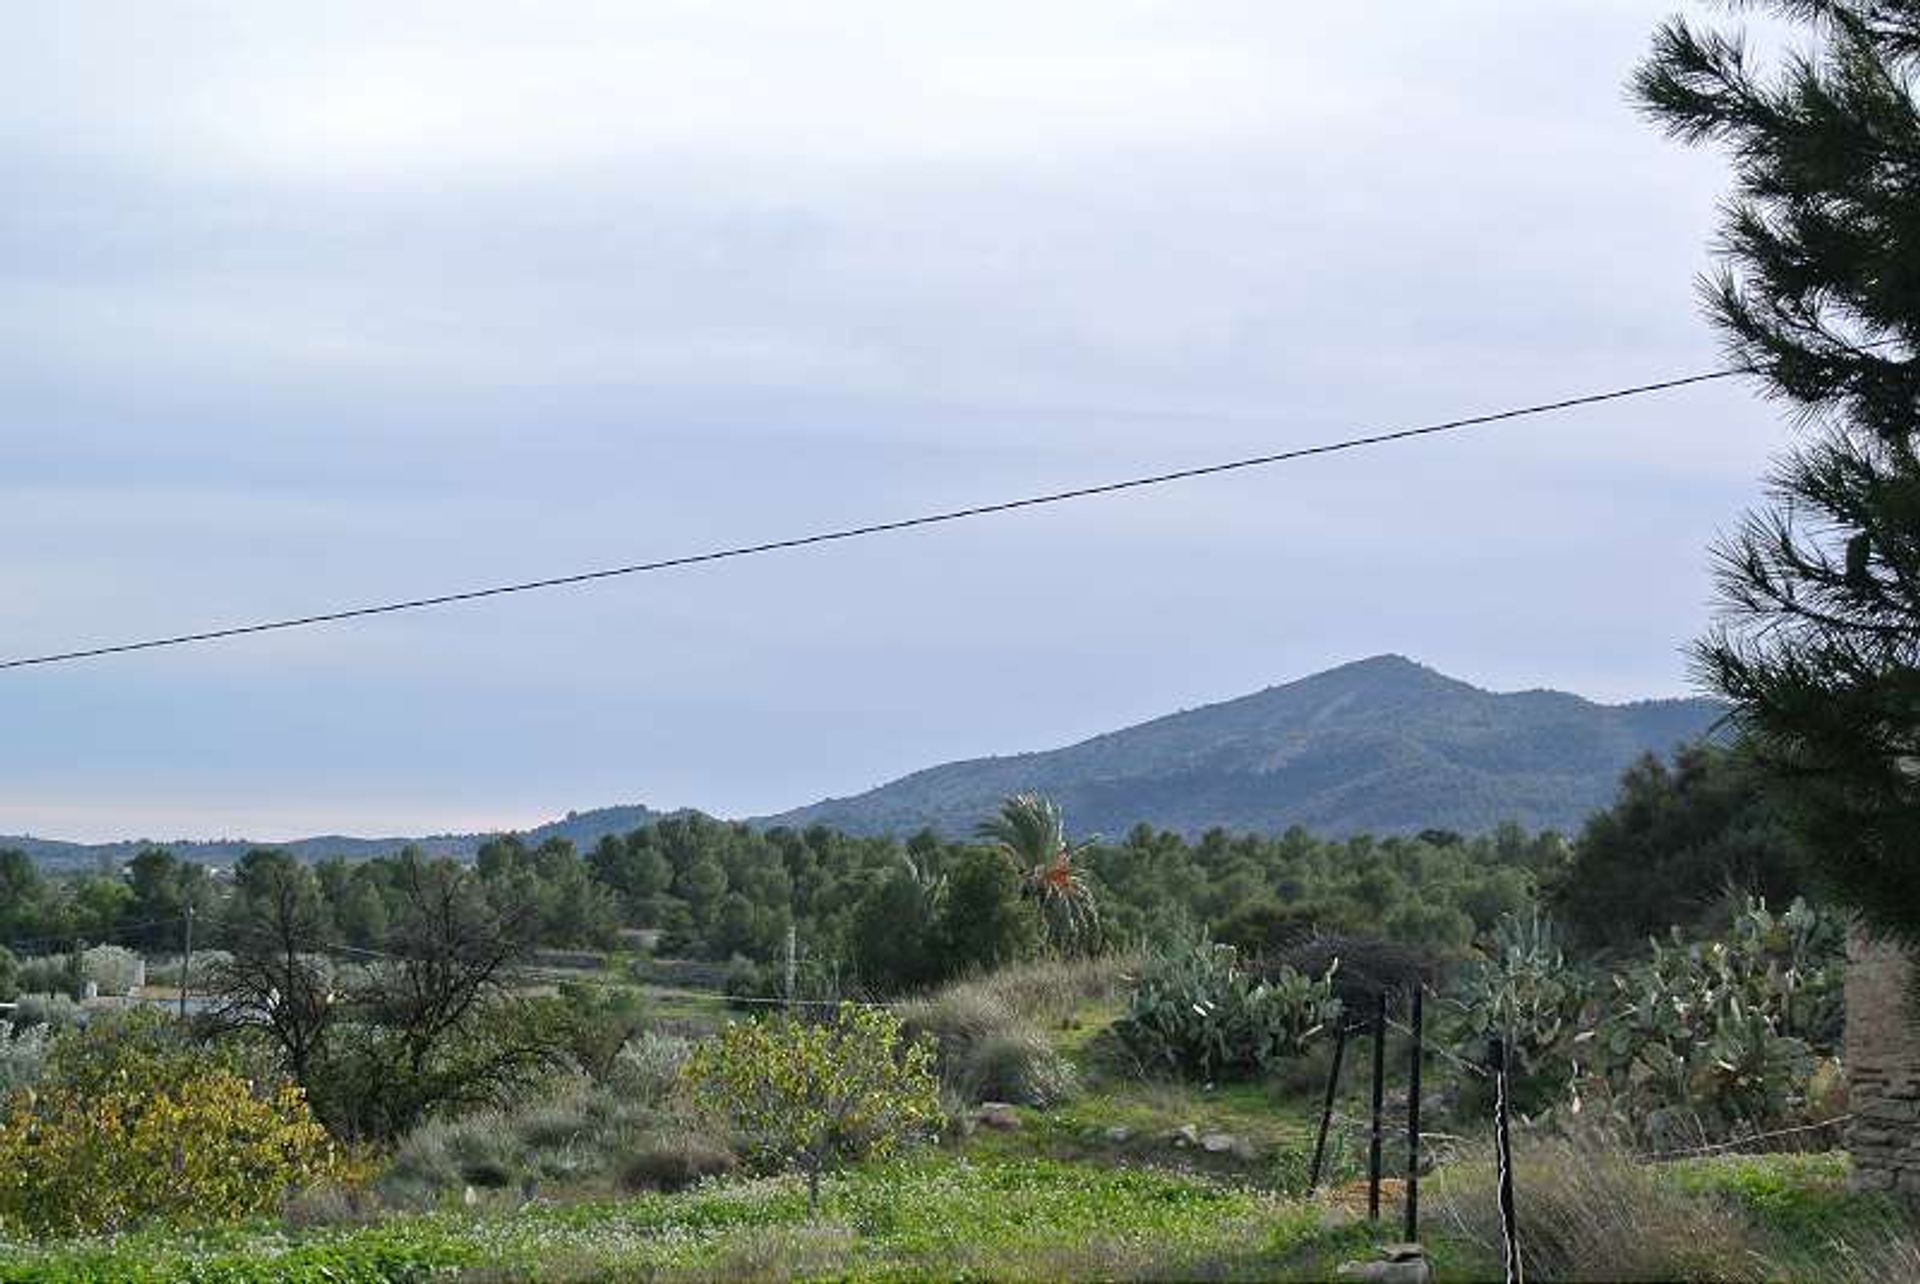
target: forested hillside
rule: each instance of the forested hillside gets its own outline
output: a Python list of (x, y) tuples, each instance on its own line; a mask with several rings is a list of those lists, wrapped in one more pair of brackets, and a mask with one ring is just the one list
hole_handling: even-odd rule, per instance
[(1058, 750), (953, 763), (924, 770), (855, 797), (827, 801), (764, 819), (766, 826), (823, 824), (851, 833), (909, 833), (926, 826), (948, 835), (963, 834), (1004, 795), (1033, 788), (1054, 797), (1085, 829), (1118, 836), (1141, 822), (1193, 836), (1215, 827), (1272, 834), (1296, 825), (1326, 835), (1410, 833), (1433, 826), (1478, 834), (1509, 820), (1529, 828), (1570, 831), (1610, 799), (1621, 771), (1647, 751), (1664, 754), (1711, 731), (1722, 709), (1708, 700), (1663, 700), (1607, 707), (1555, 691), (1489, 693), (1398, 656), (1379, 656), (1245, 697), (1161, 718)]
[[(1171, 715), (1057, 750), (957, 762), (925, 769), (855, 797), (831, 799), (751, 822), (761, 829), (822, 825), (854, 835), (905, 837), (926, 828), (946, 837), (964, 837), (1008, 795), (1034, 789), (1058, 799), (1080, 829), (1118, 838), (1139, 823), (1193, 837), (1213, 828), (1273, 835), (1295, 826), (1328, 836), (1410, 834), (1433, 827), (1478, 835), (1510, 821), (1529, 829), (1571, 831), (1610, 800), (1621, 772), (1648, 751), (1662, 756), (1711, 732), (1723, 709), (1709, 699), (1663, 700), (1608, 706), (1556, 691), (1490, 693), (1398, 656), (1379, 656), (1233, 700)], [(201, 863), (230, 864), (261, 844), (245, 840), (117, 842), (91, 845), (0, 835), (0, 846), (24, 851), (46, 866), (78, 868), (104, 860), (119, 864), (155, 845)], [(408, 845), (427, 855), (471, 859), (494, 834), (476, 832), (413, 838), (312, 837), (269, 845), (307, 860), (387, 856)], [(563, 837), (582, 851), (666, 814), (637, 804), (578, 811), (523, 833), (530, 846)]]

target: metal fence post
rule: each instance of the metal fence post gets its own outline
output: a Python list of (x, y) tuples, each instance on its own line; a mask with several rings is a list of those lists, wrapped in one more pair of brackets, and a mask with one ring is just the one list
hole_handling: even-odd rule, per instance
[(1384, 1051), (1387, 1005), (1387, 996), (1384, 989), (1378, 994), (1373, 1023), (1373, 1068), (1371, 1102), (1371, 1123), (1369, 1161), (1369, 1221), (1378, 1221), (1382, 1172), (1384, 1065)]
[(1343, 1017), (1337, 1028), (1332, 1063), (1327, 1082), (1312, 1164), (1308, 1189), (1310, 1194), (1318, 1188), (1321, 1177), (1331, 1115), (1341, 1071), (1345, 1044), (1350, 1030)]
[(1418, 1242), (1418, 1198), (1420, 1151), (1421, 1084), (1423, 1045), (1423, 999), (1421, 985), (1416, 980), (1411, 993), (1410, 1024), (1411, 1028), (1410, 1075), (1408, 1106), (1407, 1159), (1405, 1197), (1405, 1239), (1409, 1242)]

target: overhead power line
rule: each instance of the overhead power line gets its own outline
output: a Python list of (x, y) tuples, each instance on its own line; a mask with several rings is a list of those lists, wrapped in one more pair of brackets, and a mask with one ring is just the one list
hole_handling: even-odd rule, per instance
[(594, 582), (885, 534), (1256, 468), (1647, 395), (1751, 373), (1751, 367), (1729, 367), (1423, 425), (1352, 437), (1342, 440), (1007, 500), (637, 563), (232, 626), (0, 660), (0, 670), (55, 664), (286, 630)]

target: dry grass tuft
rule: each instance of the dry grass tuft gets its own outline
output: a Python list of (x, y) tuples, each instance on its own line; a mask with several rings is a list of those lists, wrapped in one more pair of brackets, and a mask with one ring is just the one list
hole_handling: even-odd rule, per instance
[[(1704, 1284), (1744, 1284), (1768, 1279), (1764, 1260), (1753, 1250), (1753, 1233), (1736, 1211), (1718, 1200), (1687, 1198), (1659, 1183), (1647, 1167), (1626, 1154), (1595, 1146), (1531, 1139), (1515, 1163), (1516, 1212), (1525, 1273), (1528, 1280), (1577, 1282), (1700, 1281)], [(1426, 1203), (1431, 1223), (1478, 1245), (1497, 1261), (1500, 1242), (1494, 1161), (1490, 1151), (1465, 1152), (1443, 1176), (1431, 1183)]]

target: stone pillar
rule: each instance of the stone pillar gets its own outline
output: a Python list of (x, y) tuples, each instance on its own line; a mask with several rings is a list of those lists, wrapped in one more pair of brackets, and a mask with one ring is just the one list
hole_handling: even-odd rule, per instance
[(1845, 989), (1846, 1017), (1844, 1053), (1852, 1118), (1846, 1129), (1846, 1143), (1852, 1157), (1854, 1186), (1861, 1189), (1895, 1191), (1920, 1199), (1920, 1009), (1916, 1009), (1912, 961), (1897, 947), (1869, 942), (1856, 933), (1850, 943)]

